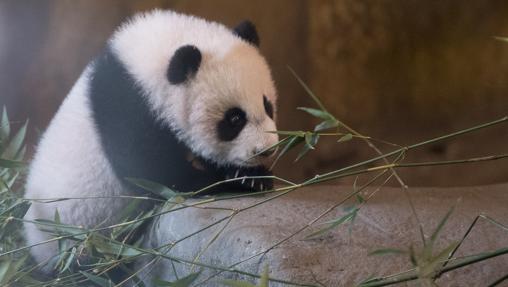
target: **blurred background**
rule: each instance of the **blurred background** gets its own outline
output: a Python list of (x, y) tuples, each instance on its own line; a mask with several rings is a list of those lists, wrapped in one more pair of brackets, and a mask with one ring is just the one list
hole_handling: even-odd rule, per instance
[[(281, 0), (274, 1), (220, 0), (165, 1), (161, 0), (128, 1), (124, 0), (1, 0), (0, 5), (0, 105), (5, 105), (12, 119), (18, 123), (30, 118), (30, 151), (34, 148), (40, 132), (44, 130), (65, 96), (85, 66), (100, 50), (117, 25), (134, 13), (155, 8), (171, 9), (217, 21), (231, 27), (244, 19), (251, 19), (257, 26), (261, 41), (261, 50), (271, 66), (279, 92), (278, 114), (280, 130), (310, 130), (318, 122), (295, 108), (314, 105), (287, 68), (291, 66), (309, 86), (335, 116), (366, 135), (403, 145), (405, 145), (508, 115), (508, 43), (495, 40), (492, 36), (508, 36), (508, 1), (419, 1), (413, 0), (367, 1), (349, 0), (321, 1)], [(317, 148), (297, 163), (293, 164), (294, 154), (287, 156), (276, 168), (277, 175), (297, 180), (342, 167), (376, 155), (359, 140), (338, 144), (334, 138), (320, 142)], [(508, 160), (467, 165), (400, 170), (408, 185), (437, 186), (489, 184), (508, 180)], [(408, 161), (447, 160), (508, 152), (508, 128), (506, 124), (453, 140), (425, 147), (407, 155)], [(390, 151), (394, 147), (380, 144), (382, 151)], [(355, 179), (345, 179), (341, 183), (348, 183)]]

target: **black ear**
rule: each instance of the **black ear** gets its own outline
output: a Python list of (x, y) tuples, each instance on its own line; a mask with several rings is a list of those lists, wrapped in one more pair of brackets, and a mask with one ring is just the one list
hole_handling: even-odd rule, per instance
[(199, 68), (201, 61), (202, 57), (201, 53), (198, 48), (192, 45), (186, 45), (177, 49), (170, 61), (169, 66), (167, 72), (167, 78), (171, 84), (179, 84), (185, 82), (189, 78), (195, 75)]
[(260, 41), (255, 27), (253, 23), (247, 20), (244, 20), (236, 26), (233, 30), (235, 35), (239, 36), (239, 37), (248, 42), (258, 47), (259, 47)]

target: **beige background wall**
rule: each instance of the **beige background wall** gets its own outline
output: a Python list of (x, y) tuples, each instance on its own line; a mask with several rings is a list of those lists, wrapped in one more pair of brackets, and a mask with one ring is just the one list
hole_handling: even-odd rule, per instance
[[(299, 1), (293, 0), (263, 1), (204, 1), (178, 1), (22, 0), (5, 0), (0, 3), (0, 105), (6, 105), (16, 122), (30, 117), (32, 127), (31, 142), (36, 143), (37, 131), (45, 128), (60, 103), (86, 64), (98, 53), (113, 30), (121, 21), (136, 11), (160, 7), (193, 14), (231, 26), (246, 18), (256, 22), (261, 39), (261, 48), (272, 68), (279, 91), (279, 129), (310, 129), (315, 122), (294, 108), (313, 104), (285, 67), (291, 66), (311, 87), (333, 113), (365, 134), (402, 144), (406, 144), (508, 114), (508, 44), (493, 40), (493, 35), (508, 36), (508, 1), (415, 1), (409, 0), (381, 1)], [(279, 165), (276, 173), (296, 180), (346, 165), (373, 155), (359, 141), (339, 145), (333, 140), (326, 140), (302, 162), (292, 166), (290, 158)], [(508, 181), (508, 161), (493, 163), (459, 167), (425, 168), (402, 172), (410, 185), (464, 185)], [(508, 129), (506, 125), (450, 142), (433, 146), (408, 155), (409, 161), (450, 159), (506, 152), (508, 147)]]

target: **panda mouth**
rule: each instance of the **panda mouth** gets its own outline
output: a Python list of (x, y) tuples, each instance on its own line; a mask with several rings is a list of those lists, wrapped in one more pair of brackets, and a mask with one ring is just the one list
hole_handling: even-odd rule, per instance
[(244, 167), (232, 166), (224, 168), (225, 180), (230, 184), (235, 187), (239, 188), (243, 190), (255, 191), (257, 192), (261, 191), (265, 191), (273, 189), (273, 182), (272, 173), (265, 167), (261, 165), (257, 166), (249, 167)]
[(191, 153), (188, 153), (187, 159), (195, 170), (211, 174), (213, 178), (216, 178), (216, 181), (224, 181), (224, 183), (220, 185), (220, 189), (226, 191), (241, 191), (256, 192), (265, 191), (273, 189), (273, 179), (271, 171), (266, 167), (260, 164), (256, 165), (238, 165), (236, 164), (220, 165), (195, 156)]

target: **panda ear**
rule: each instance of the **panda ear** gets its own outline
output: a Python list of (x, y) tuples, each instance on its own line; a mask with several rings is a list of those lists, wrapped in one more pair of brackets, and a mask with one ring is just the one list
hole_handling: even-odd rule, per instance
[(196, 47), (192, 45), (186, 45), (177, 49), (171, 59), (169, 65), (167, 72), (167, 78), (171, 84), (179, 84), (184, 82), (195, 75), (199, 68), (202, 58), (200, 50)]
[(257, 47), (259, 47), (260, 42), (255, 25), (251, 22), (247, 20), (244, 20), (236, 26), (233, 30), (234, 34), (236, 35), (247, 42)]

